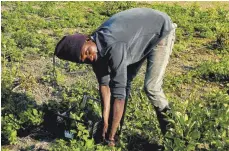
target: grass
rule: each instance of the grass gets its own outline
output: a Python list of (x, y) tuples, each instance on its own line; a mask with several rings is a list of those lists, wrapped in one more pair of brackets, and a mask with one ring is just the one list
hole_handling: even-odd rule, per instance
[[(2, 2), (1, 6), (2, 22), (1, 60), (2, 70), (1, 93), (2, 105), (1, 109), (2, 115), (2, 150), (37, 150), (41, 149), (48, 150), (110, 150), (112, 149), (99, 145), (94, 145), (93, 141), (88, 138), (87, 130), (83, 126), (74, 134), (79, 135), (74, 140), (68, 141), (55, 137), (41, 129), (34, 128), (43, 122), (44, 106), (46, 105), (53, 110), (63, 111), (72, 105), (80, 102), (84, 93), (98, 99), (98, 84), (90, 66), (78, 65), (57, 59), (56, 67), (57, 79), (53, 78), (52, 56), (57, 41), (64, 35), (79, 32), (89, 34), (111, 15), (122, 10), (135, 7), (145, 7), (154, 8), (168, 13), (174, 22), (178, 24), (176, 42), (167, 68), (163, 87), (167, 97), (173, 105), (173, 116), (172, 121), (177, 124), (167, 135), (164, 140), (160, 132), (154, 111), (143, 91), (145, 64), (141, 69), (133, 83), (133, 88), (127, 110), (126, 120), (119, 145), (112, 150), (141, 150), (146, 146), (154, 143), (159, 144), (163, 143), (166, 150), (228, 150), (229, 146), (228, 91), (229, 87), (228, 55), (229, 51), (228, 34), (228, 13), (229, 5), (224, 2), (211, 3), (207, 2), (124, 2)], [(72, 117), (76, 118), (86, 113), (72, 113)], [(22, 126), (30, 132), (26, 135), (22, 135)], [(99, 112), (99, 106), (92, 106), (95, 112)]]

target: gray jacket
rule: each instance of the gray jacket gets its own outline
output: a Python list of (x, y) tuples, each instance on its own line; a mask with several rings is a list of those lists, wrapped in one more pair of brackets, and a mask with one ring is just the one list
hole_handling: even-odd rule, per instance
[(125, 99), (126, 92), (127, 74), (127, 66), (138, 62), (146, 58), (147, 54), (156, 46), (161, 39), (168, 35), (172, 28), (172, 22), (169, 16), (162, 12), (148, 8), (136, 8), (123, 11), (114, 15), (102, 24), (91, 36), (97, 46), (98, 52), (98, 60), (94, 63), (92, 65), (97, 78), (100, 85), (110, 85), (111, 93), (114, 98)]

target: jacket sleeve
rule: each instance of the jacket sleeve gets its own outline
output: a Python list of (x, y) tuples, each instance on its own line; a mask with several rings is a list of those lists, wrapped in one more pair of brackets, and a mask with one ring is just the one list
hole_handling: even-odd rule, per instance
[(103, 58), (101, 59), (99, 59), (98, 62), (97, 62), (94, 64), (92, 64), (93, 70), (95, 74), (98, 81), (99, 85), (103, 85), (108, 86), (110, 81), (110, 75), (108, 67), (108, 62), (104, 60), (106, 59)]
[(126, 53), (126, 44), (122, 42), (118, 42), (120, 43), (116, 43), (111, 46), (109, 53), (110, 58), (109, 59), (109, 66), (111, 71), (110, 76), (111, 82), (110, 80), (110, 85), (111, 93), (112, 97), (120, 99), (125, 99), (126, 95), (126, 90), (127, 76), (127, 72)]

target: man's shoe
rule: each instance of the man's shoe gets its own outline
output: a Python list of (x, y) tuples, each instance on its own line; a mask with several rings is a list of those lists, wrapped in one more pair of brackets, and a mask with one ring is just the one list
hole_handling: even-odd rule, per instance
[(156, 110), (157, 118), (159, 122), (160, 128), (163, 135), (165, 135), (169, 128), (169, 127), (171, 124), (168, 119), (169, 118), (171, 118), (171, 112), (170, 114), (171, 108), (168, 106), (166, 107), (161, 111), (160, 112), (157, 108)]

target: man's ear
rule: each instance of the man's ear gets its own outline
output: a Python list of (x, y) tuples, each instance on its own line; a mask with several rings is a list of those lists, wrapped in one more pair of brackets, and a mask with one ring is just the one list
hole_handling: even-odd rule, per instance
[(98, 53), (97, 47), (95, 43), (96, 42), (90, 41), (91, 48), (94, 50), (92, 51), (96, 53), (97, 51)]

